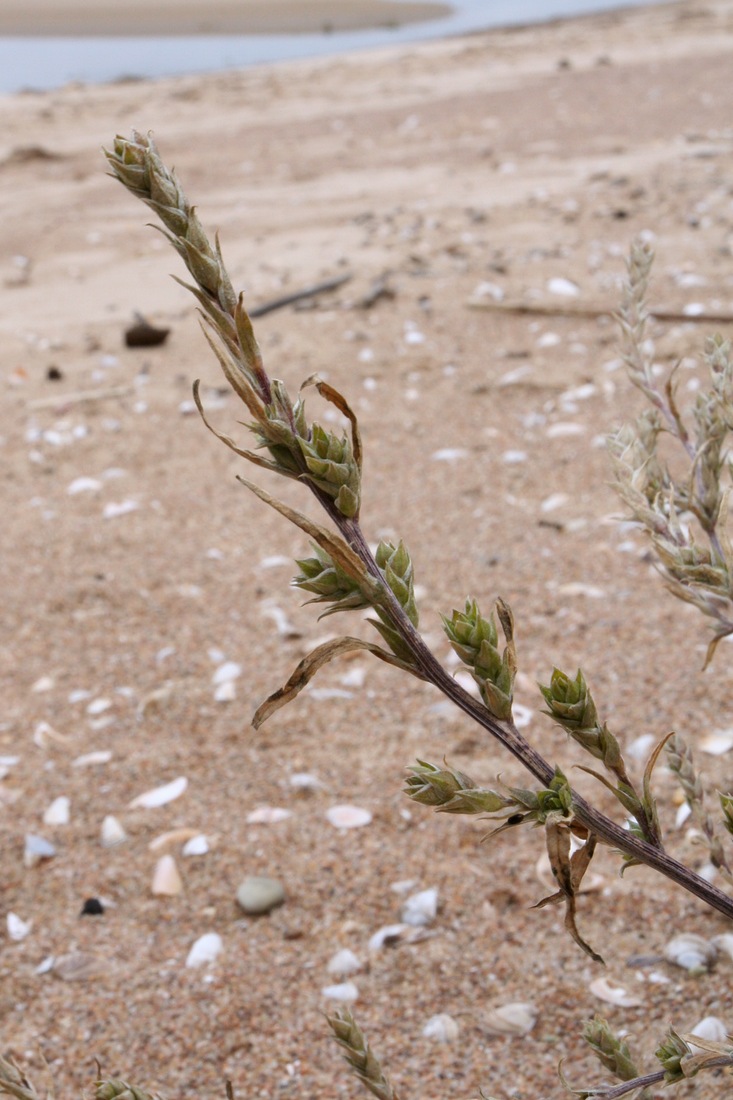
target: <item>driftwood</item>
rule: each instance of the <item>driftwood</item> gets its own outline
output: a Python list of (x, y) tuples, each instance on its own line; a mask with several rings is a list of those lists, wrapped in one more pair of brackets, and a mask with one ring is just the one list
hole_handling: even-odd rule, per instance
[[(557, 316), (585, 318), (612, 317), (616, 315), (616, 309), (602, 306), (520, 302), (516, 303), (488, 300), (468, 299), (467, 306), (473, 309), (501, 312), (519, 315)], [(681, 311), (658, 309), (650, 309), (649, 316), (660, 321), (714, 324), (733, 324), (733, 312), (702, 312), (689, 314)]]
[(337, 289), (351, 279), (351, 273), (346, 273), (280, 297), (271, 300), (248, 310), (250, 318), (258, 318), (279, 309), (306, 299), (314, 297), (319, 294)]

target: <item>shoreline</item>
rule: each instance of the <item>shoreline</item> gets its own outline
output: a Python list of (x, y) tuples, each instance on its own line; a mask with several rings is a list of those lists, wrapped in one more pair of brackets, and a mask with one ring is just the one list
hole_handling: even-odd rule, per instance
[(26, 5), (9, 3), (0, 9), (0, 35), (32, 37), (120, 36), (249, 35), (291, 35), (321, 33), (338, 33), (422, 23), (449, 17), (455, 10), (453, 5), (435, 0), (358, 0), (345, 6), (337, 0), (317, 0), (308, 4), (298, 0), (209, 0), (204, 11), (197, 5), (182, 3), (178, 0), (160, 0), (154, 7), (143, 0), (128, 0), (123, 7), (110, 0), (75, 0), (61, 4), (56, 0), (37, 0), (31, 12)]

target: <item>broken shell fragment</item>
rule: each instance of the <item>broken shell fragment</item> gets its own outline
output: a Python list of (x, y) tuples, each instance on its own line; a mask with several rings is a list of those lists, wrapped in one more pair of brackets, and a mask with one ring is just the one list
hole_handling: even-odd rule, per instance
[(330, 807), (326, 813), (327, 820), (334, 826), (341, 829), (348, 829), (362, 827), (373, 821), (371, 812), (363, 808), (351, 805), (344, 804)]
[(214, 961), (222, 951), (223, 943), (221, 936), (216, 933), (206, 933), (197, 939), (190, 949), (186, 961), (186, 967), (193, 968), (208, 964)]
[(129, 808), (156, 808), (164, 805), (180, 797), (187, 788), (188, 780), (184, 777), (179, 777), (169, 783), (147, 791), (133, 799), (129, 804)]
[(458, 1023), (454, 1018), (447, 1014), (439, 1014), (433, 1016), (427, 1021), (422, 1030), (422, 1036), (440, 1042), (450, 1042), (455, 1041), (458, 1037), (460, 1030)]
[(533, 1004), (524, 1002), (512, 1002), (491, 1010), (484, 1016), (484, 1022), (490, 1033), (497, 1035), (512, 1036), (522, 1036), (527, 1034), (534, 1028), (538, 1014), (537, 1009)]
[[(728, 1033), (725, 1024), (717, 1017), (711, 1015), (705, 1017), (696, 1024), (692, 1029), (690, 1034), (704, 1040), (716, 1043), (725, 1043), (728, 1037)], [(689, 1044), (699, 1051), (703, 1049), (692, 1044)]]
[(321, 992), (325, 998), (343, 1003), (354, 1003), (358, 998), (359, 994), (358, 989), (354, 983), (350, 982), (343, 982), (323, 988)]
[(176, 896), (183, 891), (183, 883), (174, 858), (170, 855), (163, 855), (156, 865), (151, 888), (153, 895), (160, 896)]
[(32, 868), (41, 862), (53, 858), (56, 854), (56, 850), (53, 844), (44, 838), (34, 834), (26, 834), (25, 840), (24, 857), (24, 865), (28, 868)]
[(347, 948), (344, 948), (333, 955), (327, 965), (327, 969), (328, 973), (338, 977), (347, 977), (358, 972), (362, 969), (362, 964), (354, 952)]
[(33, 922), (32, 919), (26, 922), (13, 912), (7, 912), (6, 923), (9, 938), (14, 941), (19, 942), (23, 940), (31, 931)]
[(249, 824), (271, 824), (278, 823), (292, 817), (292, 812), (284, 808), (266, 806), (262, 806), (248, 813), (245, 821)]
[(668, 942), (664, 949), (664, 958), (671, 963), (689, 971), (707, 971), (715, 965), (718, 951), (713, 943), (694, 933), (682, 933)]
[(438, 892), (436, 888), (430, 888), (414, 894), (407, 898), (402, 908), (402, 922), (415, 927), (426, 926), (434, 921), (438, 910)]
[(607, 1003), (621, 1007), (635, 1007), (642, 1004), (641, 999), (628, 991), (624, 986), (610, 978), (603, 976), (595, 979), (589, 983), (589, 990), (598, 998)]
[(57, 825), (68, 825), (70, 818), (70, 801), (68, 797), (64, 796), (58, 796), (47, 808), (43, 815), (44, 824), (52, 826)]
[(123, 843), (127, 840), (127, 835), (123, 827), (116, 817), (112, 815), (106, 815), (102, 823), (101, 830), (101, 845), (106, 848), (111, 848)]

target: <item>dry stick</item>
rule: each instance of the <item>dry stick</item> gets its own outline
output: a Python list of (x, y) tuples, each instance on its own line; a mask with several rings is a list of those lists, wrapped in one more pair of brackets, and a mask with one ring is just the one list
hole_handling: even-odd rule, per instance
[(351, 279), (351, 273), (346, 273), (269, 301), (248, 311), (250, 318), (258, 318), (274, 311), (302, 300), (316, 296), (321, 293), (337, 289)]
[[(555, 774), (555, 770), (519, 732), (512, 722), (501, 722), (478, 700), (465, 691), (437, 660), (407, 617), (392, 591), (385, 584), (388, 603), (382, 608), (389, 614), (393, 626), (405, 640), (426, 680), (443, 692), (451, 701), (491, 734), (541, 782), (547, 787)], [(576, 818), (601, 840), (642, 863), (653, 868), (733, 921), (733, 899), (660, 849), (633, 835), (597, 810), (573, 790), (573, 808)], [(358, 522), (343, 518), (329, 499), (326, 508), (346, 539), (375, 577), (383, 581), (382, 575), (371, 553)], [(322, 503), (324, 499), (315, 491)]]
[[(524, 315), (559, 316), (596, 318), (604, 316), (612, 317), (618, 313), (616, 309), (592, 306), (537, 303), (517, 303), (489, 301), (474, 301), (468, 300), (468, 308)], [(647, 314), (655, 320), (697, 323), (733, 324), (733, 314), (729, 313), (702, 312), (691, 315), (686, 313), (672, 310), (650, 309)]]

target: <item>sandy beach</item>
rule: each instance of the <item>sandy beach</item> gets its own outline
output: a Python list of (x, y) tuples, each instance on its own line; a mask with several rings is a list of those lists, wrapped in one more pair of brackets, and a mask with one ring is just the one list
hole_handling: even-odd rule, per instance
[(355, 30), (386, 25), (391, 26), (438, 18), (451, 12), (450, 4), (421, 0), (320, 0), (304, 3), (300, 0), (208, 0), (204, 3), (183, 3), (179, 0), (158, 0), (153, 4), (140, 0), (125, 0), (121, 3), (104, 0), (33, 0), (32, 4), (6, 3), (0, 11), (0, 35), (117, 35), (250, 34), (284, 34)]
[[(50, 1073), (56, 1097), (78, 1096), (100, 1071), (181, 1100), (223, 1097), (226, 1078), (239, 1098), (330, 1100), (360, 1096), (324, 1026), (334, 954), (348, 947), (359, 960), (354, 1009), (404, 1100), (553, 1100), (564, 1095), (555, 1067), (580, 1087), (605, 1079), (580, 1037), (583, 1022), (599, 1012), (626, 1035), (645, 1070), (670, 1024), (684, 1032), (713, 1015), (732, 1031), (729, 958), (696, 978), (662, 959), (674, 932), (730, 933), (723, 919), (640, 868), (619, 879), (614, 855), (601, 852), (595, 889), (579, 902), (579, 927), (606, 958), (605, 976), (629, 995), (610, 1003), (590, 987), (601, 971), (565, 934), (561, 910), (529, 908), (549, 892), (540, 833), (523, 829), (484, 844), (485, 821), (435, 816), (400, 794), (405, 767), (416, 758), (449, 762), (485, 784), (527, 785), (528, 776), (427, 685), (362, 657), (324, 668), (311, 689), (255, 733), (251, 714), (320, 640), (340, 632), (371, 636), (360, 615), (320, 620), (289, 583), (308, 541), (245, 491), (234, 475), (258, 475), (205, 431), (190, 394), (197, 377), (213, 424), (245, 445), (244, 411), (229, 394), (202, 335), (180, 262), (141, 205), (106, 175), (100, 148), (134, 128), (154, 135), (252, 307), (342, 274), (349, 280), (307, 302), (269, 312), (255, 324), (267, 366), (293, 393), (315, 371), (347, 395), (359, 419), (365, 448), (363, 525), (370, 540), (404, 538), (414, 560), (423, 633), (453, 671), (439, 618), (473, 594), (486, 609), (501, 594), (516, 616), (522, 731), (608, 813), (616, 813), (611, 795), (573, 767), (579, 756), (544, 716), (536, 681), (582, 666), (602, 715), (625, 748), (676, 729), (692, 743), (730, 723), (733, 695), (723, 645), (713, 670), (700, 671), (710, 631), (698, 614), (665, 594), (640, 533), (619, 523), (603, 434), (642, 409), (621, 365), (613, 320), (630, 240), (643, 232), (656, 248), (652, 299), (674, 318), (655, 327), (659, 362), (681, 361), (682, 398), (691, 400), (702, 374), (694, 362), (710, 329), (696, 317), (733, 315), (733, 137), (729, 96), (733, 1), (668, 5), (361, 54), (207, 76), (62, 89), (0, 98), (0, 179), (4, 209), (0, 369), (3, 494), (0, 758), (0, 1014), (3, 1052), (19, 1059), (43, 1092)], [(370, 950), (373, 934), (400, 920), (406, 896), (435, 887), (439, 905), (421, 940)], [(664, 766), (654, 775), (668, 848), (700, 869), (707, 852), (676, 820), (680, 790)], [(284, 885), (285, 903), (265, 917), (246, 917), (234, 897), (245, 875), (272, 875)], [(138, 312), (171, 333), (161, 347), (127, 348), (122, 336)], [(535, 1026), (522, 1034), (497, 1034), (495, 1010), (529, 1002)], [(721, 790), (733, 787), (731, 758), (698, 752), (699, 767)], [(171, 854), (183, 882), (171, 897), (151, 893), (155, 866)], [(221, 936), (222, 952), (209, 966), (186, 967), (191, 945), (208, 932)], [(130, 805), (145, 791), (185, 778), (185, 791), (156, 809)], [(370, 811), (369, 825), (339, 830), (326, 813), (344, 803)], [(713, 1075), (676, 1088), (675, 1098), (713, 1099), (725, 1086)], [(305, 493), (263, 471), (257, 480), (295, 506), (309, 508)], [(441, 1043), (424, 1030), (438, 1013), (454, 1019), (459, 1038)], [(56, 855), (28, 867), (26, 834), (44, 837)], [(105, 816), (117, 817), (127, 839), (114, 848), (100, 842)], [(208, 851), (184, 856), (183, 844), (204, 834)], [(30, 928), (16, 938), (5, 932), (9, 912)], [(103, 915), (79, 916), (88, 898), (102, 899)], [(310, 396), (309, 415), (328, 419), (329, 409)], [(68, 824), (60, 823), (58, 798), (68, 799)]]

